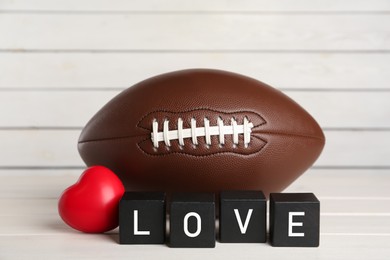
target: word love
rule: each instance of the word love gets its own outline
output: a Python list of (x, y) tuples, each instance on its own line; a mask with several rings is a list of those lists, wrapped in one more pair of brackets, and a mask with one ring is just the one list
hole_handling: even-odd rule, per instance
[[(269, 232), (271, 246), (292, 247), (319, 247), (319, 220), (320, 203), (313, 193), (270, 193)], [(169, 239), (168, 243), (170, 247), (201, 247), (208, 248), (215, 247), (216, 235), (216, 225), (215, 198), (213, 193), (174, 193), (169, 203)], [(266, 219), (267, 213), (266, 199), (262, 191), (226, 191), (219, 194), (219, 240), (223, 243), (265, 243), (267, 239)], [(126, 192), (119, 203), (119, 244), (162, 244), (166, 242), (166, 201), (164, 193), (150, 192)]]

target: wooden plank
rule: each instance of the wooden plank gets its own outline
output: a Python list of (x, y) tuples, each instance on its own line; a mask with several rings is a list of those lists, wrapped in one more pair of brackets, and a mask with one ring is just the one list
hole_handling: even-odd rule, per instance
[(328, 233), (347, 233), (351, 234), (356, 233), (360, 234), (369, 233), (383, 233), (390, 234), (390, 219), (389, 215), (380, 216), (354, 216), (348, 215), (346, 216), (321, 216), (321, 232)]
[[(246, 243), (217, 243), (216, 248), (206, 249), (182, 249), (178, 248), (172, 249), (165, 245), (128, 245), (118, 246), (117, 241), (117, 235), (82, 234), (69, 232), (69, 234), (47, 235), (19, 236), (0, 236), (0, 242), (3, 246), (0, 255), (1, 259), (26, 259), (48, 257), (54, 259), (129, 259), (154, 259), (158, 258), (165, 259), (214, 259), (218, 260), (235, 259), (256, 259), (260, 256), (265, 259), (276, 260), (288, 258), (292, 260), (307, 259), (345, 259), (364, 260), (368, 259), (379, 260), (384, 260), (390, 258), (390, 249), (388, 245), (390, 242), (390, 237), (386, 236), (352, 236), (348, 235), (332, 236), (321, 236), (321, 244), (319, 248), (277, 248), (273, 247), (268, 244)], [(20, 250), (20, 244), (23, 244), (23, 250)]]
[[(121, 90), (70, 91), (72, 90), (47, 91), (2, 91), (0, 95), (0, 128), (37, 127), (77, 127), (81, 129), (92, 116), (105, 104), (112, 98), (118, 94)], [(313, 115), (323, 128), (390, 128), (390, 96), (390, 92), (374, 92), (366, 91), (352, 92), (348, 91), (344, 92), (316, 91), (289, 91), (287, 90), (283, 92), (292, 98)]]
[(24, 217), (28, 215), (41, 216), (43, 215), (50, 216), (58, 214), (57, 207), (58, 199), (45, 199), (41, 198), (37, 199), (12, 199), (6, 198), (8, 199), (0, 199), (0, 207), (6, 210), (0, 212), (0, 216), (19, 216)]
[[(0, 95), (0, 117), (4, 119), (0, 122), (0, 127), (42, 127), (46, 126), (55, 127), (77, 127), (82, 128), (93, 115), (105, 104), (112, 98), (120, 92), (112, 90), (113, 91), (21, 91), (2, 91)], [(9, 113), (9, 111), (14, 111), (17, 113)]]
[(190, 68), (216, 68), (240, 73), (258, 79), (278, 88), (341, 89), (390, 89), (390, 53), (258, 53), (254, 52), (244, 53), (223, 53), (215, 52), (195, 53), (155, 52), (133, 53), (125, 52), (123, 53), (0, 53), (0, 88), (119, 88), (125, 88), (145, 79), (165, 72)]
[(38, 199), (58, 199), (62, 192), (68, 187), (77, 181), (82, 172), (82, 169), (70, 170), (52, 169), (48, 170), (42, 169), (27, 169), (25, 170), (0, 170), (0, 198), (13, 199), (23, 199), (27, 200)]
[[(55, 167), (82, 166), (83, 164), (79, 156), (76, 148), (80, 130), (1, 130), (0, 141), (2, 147), (2, 151), (0, 157), (0, 167), (32, 167), (36, 166)], [(389, 167), (390, 149), (390, 131), (324, 131), (327, 138), (327, 143), (323, 152), (319, 159), (314, 165), (318, 167)]]
[(86, 1), (70, 0), (66, 1), (56, 0), (36, 0), (32, 2), (24, 0), (2, 0), (1, 9), (3, 10), (54, 11), (100, 11), (104, 12), (117, 11), (212, 11), (230, 11), (251, 12), (256, 11), (260, 12), (309, 11), (384, 11), (390, 11), (389, 1), (383, 0), (373, 0), (369, 1), (359, 0), (330, 0), (326, 1), (320, 0), (297, 0), (293, 1), (285, 0), (275, 0), (271, 2), (264, 0), (243, 0), (239, 1), (219, 0), (215, 0), (211, 2), (206, 0), (191, 1), (175, 0), (151, 0), (147, 1), (137, 0), (132, 0), (130, 3), (125, 0), (118, 0), (114, 1), (106, 0), (92, 0)]
[(78, 130), (50, 130), (46, 131), (34, 130), (23, 130), (21, 131), (6, 130), (1, 131), (0, 140), (2, 151), (0, 161), (0, 166), (17, 166), (21, 167), (40, 166), (52, 166), (56, 167), (60, 166), (81, 166), (83, 163), (77, 152), (77, 142), (80, 131)]
[(313, 50), (389, 50), (390, 42), (390, 15), (386, 13), (380, 15), (368, 14), (339, 15), (307, 14), (303, 15), (289, 14), (227, 14), (183, 14), (177, 13), (168, 15), (164, 14), (81, 14), (35, 14), (5, 13), (0, 16), (0, 49), (15, 50), (35, 49), (40, 50), (178, 50), (186, 51), (191, 50), (302, 50), (306, 51)]
[[(390, 199), (388, 185), (390, 177), (390, 169), (375, 170), (357, 169), (310, 169), (300, 177), (283, 192), (312, 192), (316, 194), (321, 201), (328, 201), (328, 204), (335, 200), (348, 201), (344, 203), (358, 203), (359, 200), (364, 206), (374, 201), (379, 201), (376, 203), (382, 203), (382, 202)], [(337, 209), (333, 209), (335, 213)]]
[(373, 131), (345, 131), (341, 132), (337, 131), (324, 131), (327, 139), (325, 147), (322, 154), (315, 164), (315, 166), (346, 167), (344, 166), (363, 167), (388, 167), (389, 163), (387, 158), (390, 158), (390, 131), (381, 131), (377, 132)]
[(285, 93), (292, 98), (308, 111), (319, 123), (323, 128), (385, 128), (390, 127), (390, 105), (388, 100), (390, 100), (390, 92), (374, 92), (362, 91), (356, 92), (346, 91), (342, 92), (322, 91), (317, 91), (313, 92), (307, 91), (287, 91)]
[(14, 235), (18, 235), (51, 234), (57, 234), (66, 233), (72, 230), (63, 222), (58, 214), (46, 215), (43, 214), (39, 216), (27, 216), (29, 215), (21, 216), (0, 216), (0, 234)]
[[(273, 247), (268, 244), (246, 243), (217, 243), (216, 248), (206, 249), (182, 249), (178, 248), (172, 249), (165, 245), (128, 245), (118, 246), (117, 241), (117, 235), (82, 234), (73, 232), (67, 234), (49, 235), (17, 236), (0, 236), (0, 242), (3, 246), (0, 255), (1, 259), (31, 259), (34, 255), (36, 258), (47, 257), (58, 259), (93, 259), (154, 259), (158, 258), (165, 259), (215, 259), (219, 260), (234, 259), (256, 259), (260, 256), (272, 260), (285, 259), (287, 255), (289, 259), (294, 260), (303, 259), (349, 259), (364, 260), (368, 259), (379, 260), (384, 260), (390, 258), (390, 249), (388, 245), (390, 242), (390, 237), (386, 236), (355, 236), (347, 235), (331, 236), (327, 235), (321, 237), (321, 244), (319, 248), (277, 248)], [(24, 250), (19, 250), (22, 242)]]

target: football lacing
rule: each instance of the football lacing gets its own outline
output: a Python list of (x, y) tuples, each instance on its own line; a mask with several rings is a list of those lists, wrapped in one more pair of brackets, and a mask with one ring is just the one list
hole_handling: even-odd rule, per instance
[(191, 138), (193, 144), (198, 146), (198, 137), (204, 137), (207, 145), (211, 145), (211, 136), (218, 136), (219, 144), (224, 146), (225, 142), (225, 135), (233, 135), (233, 144), (238, 145), (239, 141), (239, 135), (243, 133), (245, 147), (248, 147), (251, 139), (250, 136), (253, 124), (245, 117), (242, 125), (237, 123), (236, 119), (231, 118), (231, 125), (224, 125), (223, 119), (219, 117), (216, 126), (210, 126), (210, 121), (206, 118), (204, 118), (203, 127), (197, 127), (195, 118), (191, 118), (191, 128), (183, 128), (183, 121), (180, 117), (177, 121), (178, 129), (169, 129), (169, 120), (164, 120), (163, 125), (163, 131), (159, 133), (158, 128), (159, 125), (156, 119), (153, 120), (152, 127), (151, 139), (155, 148), (159, 148), (159, 142), (164, 142), (167, 147), (171, 146), (170, 140), (178, 140), (180, 146), (184, 146), (184, 139)]

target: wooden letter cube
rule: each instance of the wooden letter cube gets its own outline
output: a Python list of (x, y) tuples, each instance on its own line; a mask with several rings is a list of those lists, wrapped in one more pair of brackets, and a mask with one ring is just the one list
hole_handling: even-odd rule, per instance
[(319, 247), (320, 216), (320, 203), (313, 193), (271, 193), (270, 198), (270, 239), (272, 246), (285, 247)]
[(172, 196), (172, 200), (170, 206), (170, 246), (173, 247), (208, 248), (215, 247), (215, 201), (214, 194), (204, 193), (174, 193)]
[(220, 197), (219, 231), (220, 237), (220, 242), (235, 243), (262, 243), (266, 242), (266, 200), (264, 194), (260, 191), (229, 191), (225, 192), (221, 192)]
[(158, 192), (125, 192), (119, 204), (119, 240), (120, 244), (163, 244), (165, 240), (166, 217), (165, 216), (165, 194)]

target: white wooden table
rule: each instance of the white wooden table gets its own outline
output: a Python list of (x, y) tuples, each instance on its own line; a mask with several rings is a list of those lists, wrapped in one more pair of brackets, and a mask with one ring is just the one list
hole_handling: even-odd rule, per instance
[[(185, 0), (0, 0), (0, 259), (79, 259), (83, 258), (100, 259), (299, 259), (390, 259), (390, 0)], [(217, 244), (215, 249), (175, 249), (164, 246), (124, 246), (117, 243), (116, 231), (103, 235), (85, 235), (70, 229), (59, 218), (56, 207), (57, 198), (65, 188), (77, 180), (84, 166), (77, 152), (76, 145), (81, 129), (99, 108), (123, 89), (149, 77), (165, 72), (196, 67), (229, 70), (256, 78), (280, 89), (299, 103), (315, 117), (323, 128), (327, 139), (324, 152), (312, 168), (290, 187), (287, 191), (314, 192), (321, 200), (321, 244), (319, 248), (274, 248), (267, 244)]]
[(276, 248), (268, 244), (227, 244), (217, 243), (215, 249), (184, 249), (170, 248), (165, 245), (118, 245), (118, 230), (106, 234), (94, 235), (81, 233), (72, 229), (62, 222), (57, 212), (57, 199), (63, 190), (78, 179), (79, 171), (65, 170), (54, 174), (49, 169), (33, 176), (29, 173), (21, 171), (11, 175), (3, 174), (0, 179), (0, 259), (143, 259), (282, 259), (384, 259), (390, 259), (390, 175), (388, 170), (349, 170), (310, 170), (291, 186), (287, 191), (296, 192), (314, 192), (321, 201), (321, 225), (320, 248)]

